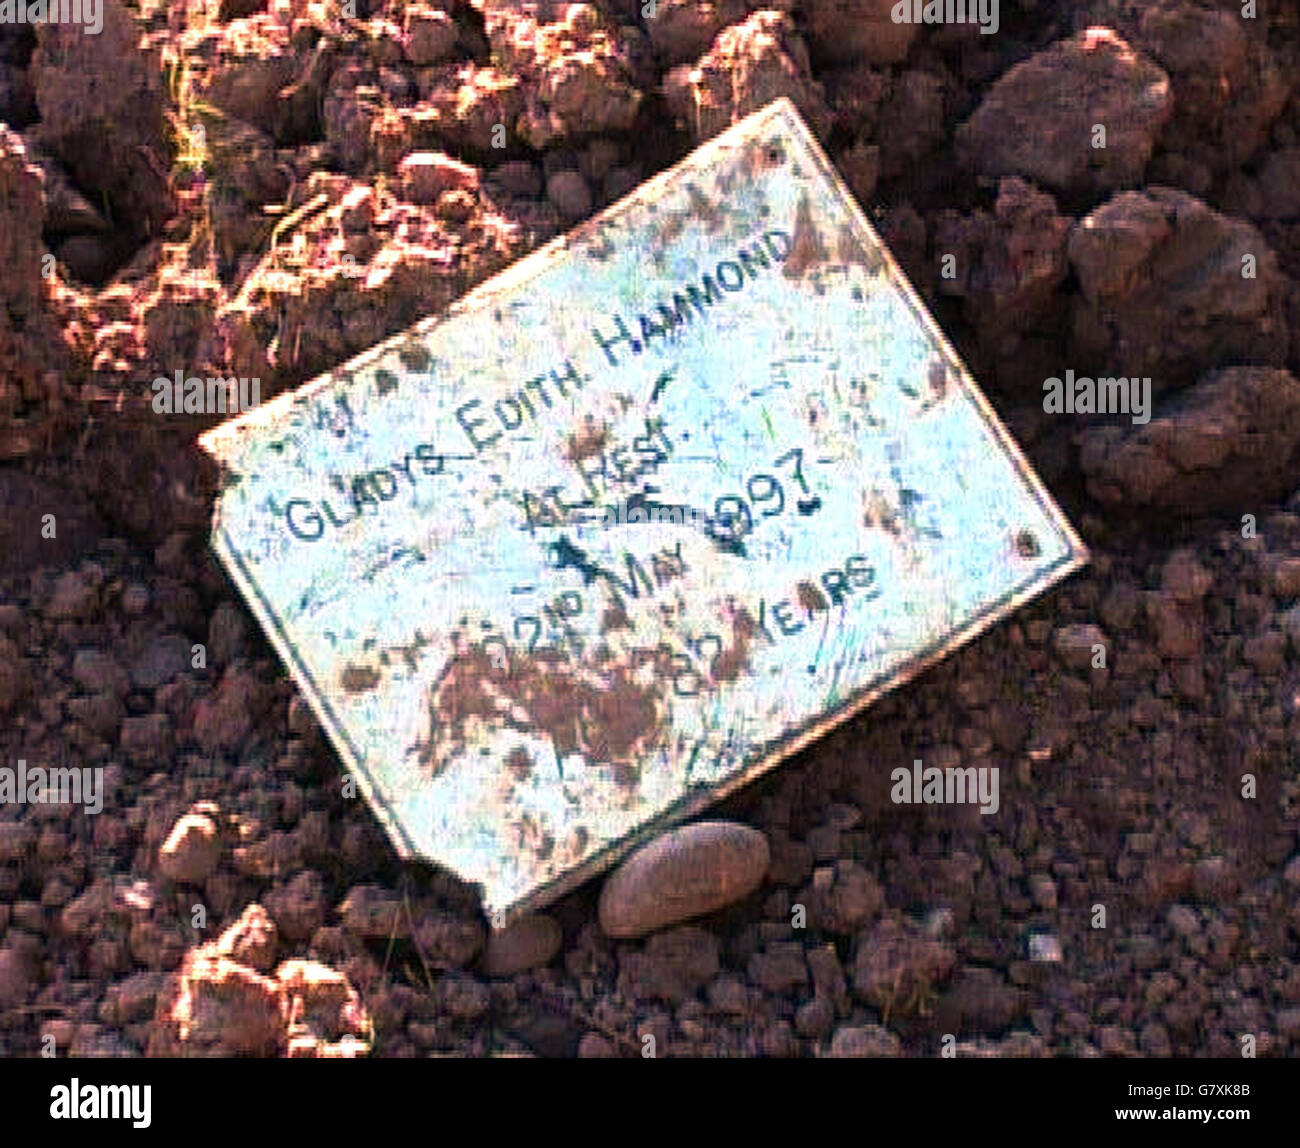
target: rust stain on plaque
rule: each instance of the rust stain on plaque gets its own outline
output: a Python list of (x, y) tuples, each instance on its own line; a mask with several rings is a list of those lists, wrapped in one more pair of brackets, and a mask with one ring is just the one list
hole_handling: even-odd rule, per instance
[(875, 274), (883, 265), (883, 260), (862, 241), (855, 233), (851, 223), (846, 222), (839, 230), (837, 236), (837, 260), (844, 264), (855, 264), (863, 267), (869, 272)]
[(823, 262), (827, 256), (814, 221), (808, 196), (804, 195), (800, 200), (796, 214), (790, 252), (783, 267), (783, 274), (788, 278), (798, 278), (811, 268)]
[(380, 683), (380, 674), (371, 667), (357, 664), (350, 664), (345, 667), (340, 679), (341, 686), (347, 694), (359, 694), (372, 690)]
[(516, 654), (505, 663), (492, 658), (481, 645), (460, 647), (431, 686), (428, 706), (431, 735), (428, 742), (417, 746), (421, 762), (438, 775), (440, 752), (450, 745), (465, 746), (471, 718), (490, 725), (546, 735), (560, 758), (579, 752), (589, 763), (615, 766), (621, 784), (634, 784), (640, 757), (662, 736), (662, 682), (658, 679), (646, 686), (637, 681), (634, 674), (648, 661), (663, 670), (661, 651), (633, 650), (631, 665), (618, 665), (585, 674), (559, 651), (541, 647), (529, 654)]
[(726, 218), (725, 213), (705, 196), (698, 186), (693, 183), (687, 187), (689, 200), (691, 205), (691, 213), (695, 218), (704, 223), (710, 233), (715, 233), (723, 227)]
[(524, 781), (531, 775), (533, 768), (533, 762), (529, 753), (521, 747), (515, 747), (506, 756), (505, 763), (507, 768), (518, 781)]
[(610, 441), (610, 431), (607, 425), (599, 423), (588, 417), (582, 428), (572, 434), (567, 441), (566, 458), (575, 465), (592, 458), (600, 456), (606, 449)]
[(801, 608), (810, 613), (828, 610), (829, 605), (821, 590), (810, 581), (801, 581), (797, 588), (797, 597)]
[(732, 633), (732, 645), (719, 652), (714, 661), (711, 676), (714, 682), (734, 682), (743, 674), (751, 671), (750, 656), (752, 640), (759, 632), (759, 626), (747, 609), (742, 607), (734, 613), (731, 623)]

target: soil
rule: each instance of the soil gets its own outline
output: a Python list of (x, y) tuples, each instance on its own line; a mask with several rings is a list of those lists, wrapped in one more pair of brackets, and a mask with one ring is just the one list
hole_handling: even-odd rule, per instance
[[(0, 761), (105, 769), (102, 813), (38, 804), (0, 804), (0, 1055), (134, 1056), (156, 1054), (637, 1056), (653, 1035), (656, 1055), (934, 1056), (950, 1034), (960, 1055), (1226, 1057), (1252, 1034), (1260, 1056), (1300, 1056), (1300, 8), (1264, 2), (1250, 19), (1236, 0), (1004, 0), (996, 35), (971, 26), (894, 25), (888, 0), (600, 0), (595, 4), (462, 0), (104, 0), (104, 30), (0, 25)], [(781, 95), (791, 96), (1090, 549), (1092, 566), (709, 814), (756, 827), (771, 846), (766, 882), (730, 907), (638, 941), (612, 941), (600, 930), (596, 879), (485, 956), (488, 929), (472, 889), (423, 864), (401, 862), (207, 546), (214, 482), (193, 441), (220, 416), (154, 414), (150, 382), (176, 374), (260, 379), (263, 402), (404, 329), (669, 165), (738, 118)], [(1001, 809), (894, 804), (890, 772), (914, 761), (999, 767)], [(1079, 374), (1152, 377), (1150, 422), (1045, 411), (1041, 384), (1069, 366)]]

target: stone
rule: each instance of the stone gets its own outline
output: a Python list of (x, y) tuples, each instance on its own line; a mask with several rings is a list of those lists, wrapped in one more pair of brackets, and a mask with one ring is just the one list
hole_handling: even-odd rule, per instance
[(1300, 147), (1289, 147), (1272, 152), (1265, 162), (1259, 177), (1259, 189), (1262, 202), (1261, 216), (1272, 219), (1294, 219), (1300, 216)]
[(808, 0), (803, 6), (808, 24), (808, 37), (817, 56), (833, 62), (881, 65), (901, 63), (905, 58), (921, 27), (913, 22), (894, 22), (890, 15), (896, 0)]
[(854, 991), (860, 999), (877, 1007), (901, 1011), (911, 1003), (919, 1004), (934, 985), (946, 981), (951, 975), (956, 962), (956, 953), (950, 945), (917, 935), (898, 922), (887, 918), (859, 936), (856, 947), (853, 974)]
[(835, 1009), (831, 1002), (824, 996), (816, 996), (811, 1000), (807, 1001), (796, 1010), (794, 1026), (797, 1034), (806, 1039), (820, 1040), (830, 1032), (835, 1020)]
[(45, 613), (51, 620), (82, 620), (88, 618), (98, 606), (98, 594), (95, 584), (82, 570), (67, 571), (55, 582), (50, 598), (45, 607)]
[(816, 882), (804, 892), (803, 897), (815, 926), (835, 935), (851, 935), (877, 915), (885, 905), (884, 893), (872, 873), (855, 861), (842, 860), (835, 862), (828, 885), (819, 888)]
[(74, 656), (72, 673), (75, 681), (89, 692), (96, 693), (105, 692), (122, 698), (129, 692), (130, 682), (127, 674), (111, 655), (91, 648), (79, 649)]
[(484, 945), (484, 930), (479, 922), (445, 915), (418, 919), (412, 932), (412, 940), (433, 968), (457, 969), (467, 967)]
[(200, 947), (187, 956), (175, 991), (160, 996), (155, 1020), (160, 1029), (174, 1029), (178, 1056), (264, 1056), (281, 1054), (285, 1046), (284, 1027), (281, 1015), (279, 989), (275, 981), (227, 957), (218, 957)]
[(630, 855), (605, 883), (599, 902), (600, 923), (607, 936), (623, 939), (638, 938), (663, 927), (712, 912), (747, 896), (760, 885), (771, 858), (766, 835), (749, 827), (732, 822), (705, 821), (669, 831)]
[[(1059, 192), (1078, 193), (1103, 191), (1136, 184), (1141, 178), (1160, 131), (1174, 109), (1169, 78), (1165, 71), (1107, 27), (1093, 27), (1053, 44), (1011, 68), (997, 80), (969, 120), (956, 131), (957, 152), (968, 166), (987, 178), (1019, 174)], [(1098, 123), (1106, 128), (1105, 148), (1092, 146), (1093, 129)]]
[(1300, 597), (1300, 556), (1277, 556), (1267, 564), (1270, 585), (1273, 595), (1281, 601), (1288, 601)]
[(1144, 425), (1129, 428), (1093, 427), (1086, 432), (1080, 457), (1090, 494), (1103, 503), (1202, 514), (1252, 508), (1290, 493), (1300, 480), (1300, 383), (1288, 371), (1262, 366), (1241, 366), (1210, 372)]
[(398, 176), (403, 197), (413, 204), (434, 205), (445, 191), (453, 190), (476, 191), (478, 186), (478, 173), (476, 168), (438, 152), (416, 152), (406, 156), (398, 166)]
[(277, 940), (276, 925), (262, 906), (255, 903), (247, 906), (236, 921), (222, 933), (215, 943), (215, 953), (224, 956), (261, 972), (268, 972), (274, 963)]
[(328, 907), (324, 877), (313, 870), (305, 870), (298, 873), (287, 883), (272, 890), (265, 898), (267, 910), (286, 939), (292, 942), (306, 941), (324, 922)]
[(796, 942), (771, 942), (762, 953), (753, 953), (748, 960), (747, 974), (750, 982), (772, 995), (786, 995), (796, 989), (804, 987), (808, 981), (808, 970), (802, 943)]
[(506, 978), (548, 964), (558, 952), (562, 943), (562, 932), (557, 922), (550, 916), (537, 914), (524, 917), (502, 930), (493, 930), (488, 934), (483, 962), (485, 974), (494, 978)]
[(189, 884), (200, 884), (215, 869), (220, 860), (222, 848), (218, 828), (211, 814), (216, 813), (216, 807), (207, 802), (187, 813), (177, 820), (159, 851), (159, 866), (163, 874), (174, 881)]
[(1199, 602), (1206, 596), (1213, 584), (1213, 575), (1199, 561), (1194, 550), (1180, 548), (1169, 555), (1161, 569), (1161, 589), (1178, 603), (1188, 605)]
[(1105, 649), (1109, 648), (1108, 640), (1104, 632), (1097, 626), (1090, 624), (1073, 624), (1056, 628), (1053, 640), (1054, 648), (1057, 656), (1065, 667), (1074, 670), (1086, 670), (1092, 666), (1095, 645), (1100, 645)]
[(583, 218), (590, 213), (592, 206), (592, 198), (590, 189), (580, 172), (573, 170), (562, 170), (553, 173), (547, 181), (547, 198), (566, 221), (572, 222)]
[(454, 54), (458, 35), (456, 24), (446, 12), (419, 3), (407, 8), (405, 14), (405, 53), (408, 60), (417, 66), (426, 67), (443, 62)]
[[(1196, 197), (1173, 187), (1151, 186), (1141, 191), (1121, 191), (1071, 226), (1067, 242), (1068, 258), (1081, 287), (1070, 316), (1070, 362), (1098, 364), (1092, 373), (1151, 379), (1151, 393), (1159, 397), (1211, 369), (1243, 362), (1281, 367), (1286, 359), (1287, 329), (1283, 311), (1284, 281), (1277, 258), (1258, 229), (1249, 222), (1220, 213)], [(1253, 255), (1253, 277), (1244, 276), (1246, 254)]]
[(147, 641), (132, 662), (130, 672), (132, 685), (139, 689), (152, 690), (169, 682), (191, 667), (191, 644), (178, 634), (159, 634)]
[(637, 999), (657, 999), (676, 1005), (691, 996), (719, 972), (718, 940), (708, 931), (692, 926), (682, 926), (651, 936), (642, 952), (630, 951), (623, 954), (620, 963), (620, 984), (622, 991)]
[(693, 61), (705, 52), (716, 35), (729, 25), (744, 19), (747, 14), (745, 0), (656, 0), (655, 17), (646, 20), (647, 33), (656, 55), (663, 64), (673, 66)]
[(409, 935), (408, 916), (402, 912), (401, 902), (396, 895), (376, 885), (357, 885), (352, 888), (339, 908), (344, 928), (355, 935), (369, 940), (404, 939)]
[(879, 1025), (843, 1026), (836, 1030), (832, 1038), (828, 1056), (832, 1058), (863, 1058), (896, 1057), (900, 1055), (901, 1043), (897, 1037)]
[(672, 69), (664, 79), (664, 97), (672, 113), (685, 124), (696, 142), (707, 140), (782, 95), (792, 99), (814, 131), (824, 135), (831, 121), (821, 85), (812, 80), (806, 46), (798, 34), (791, 16), (784, 13), (764, 10), (722, 31), (694, 68), (684, 66)]

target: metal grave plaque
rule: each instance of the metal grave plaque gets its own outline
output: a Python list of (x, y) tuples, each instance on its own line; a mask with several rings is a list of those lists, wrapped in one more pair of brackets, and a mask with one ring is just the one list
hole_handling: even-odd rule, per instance
[(840, 181), (790, 101), (779, 100), (733, 127), (586, 224), (514, 265), (452, 307), (331, 373), (208, 432), (200, 442), (224, 467), (214, 527), (214, 546), (403, 856), (421, 855), (482, 886), (487, 913), (508, 918), (554, 899), (647, 837), (751, 780), (1082, 565), (1087, 553)]

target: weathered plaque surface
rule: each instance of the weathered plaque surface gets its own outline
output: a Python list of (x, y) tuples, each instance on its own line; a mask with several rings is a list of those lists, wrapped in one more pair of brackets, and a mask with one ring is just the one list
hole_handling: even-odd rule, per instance
[(324, 377), (206, 434), (202, 444), (225, 465), (213, 543), (403, 856), (420, 854), (483, 886), (486, 910), (509, 914), (550, 901), (664, 825), (689, 815), (760, 773), (1084, 563), (1086, 552), (849, 196), (788, 100), (745, 120), (583, 227), (522, 261), (453, 307)]

